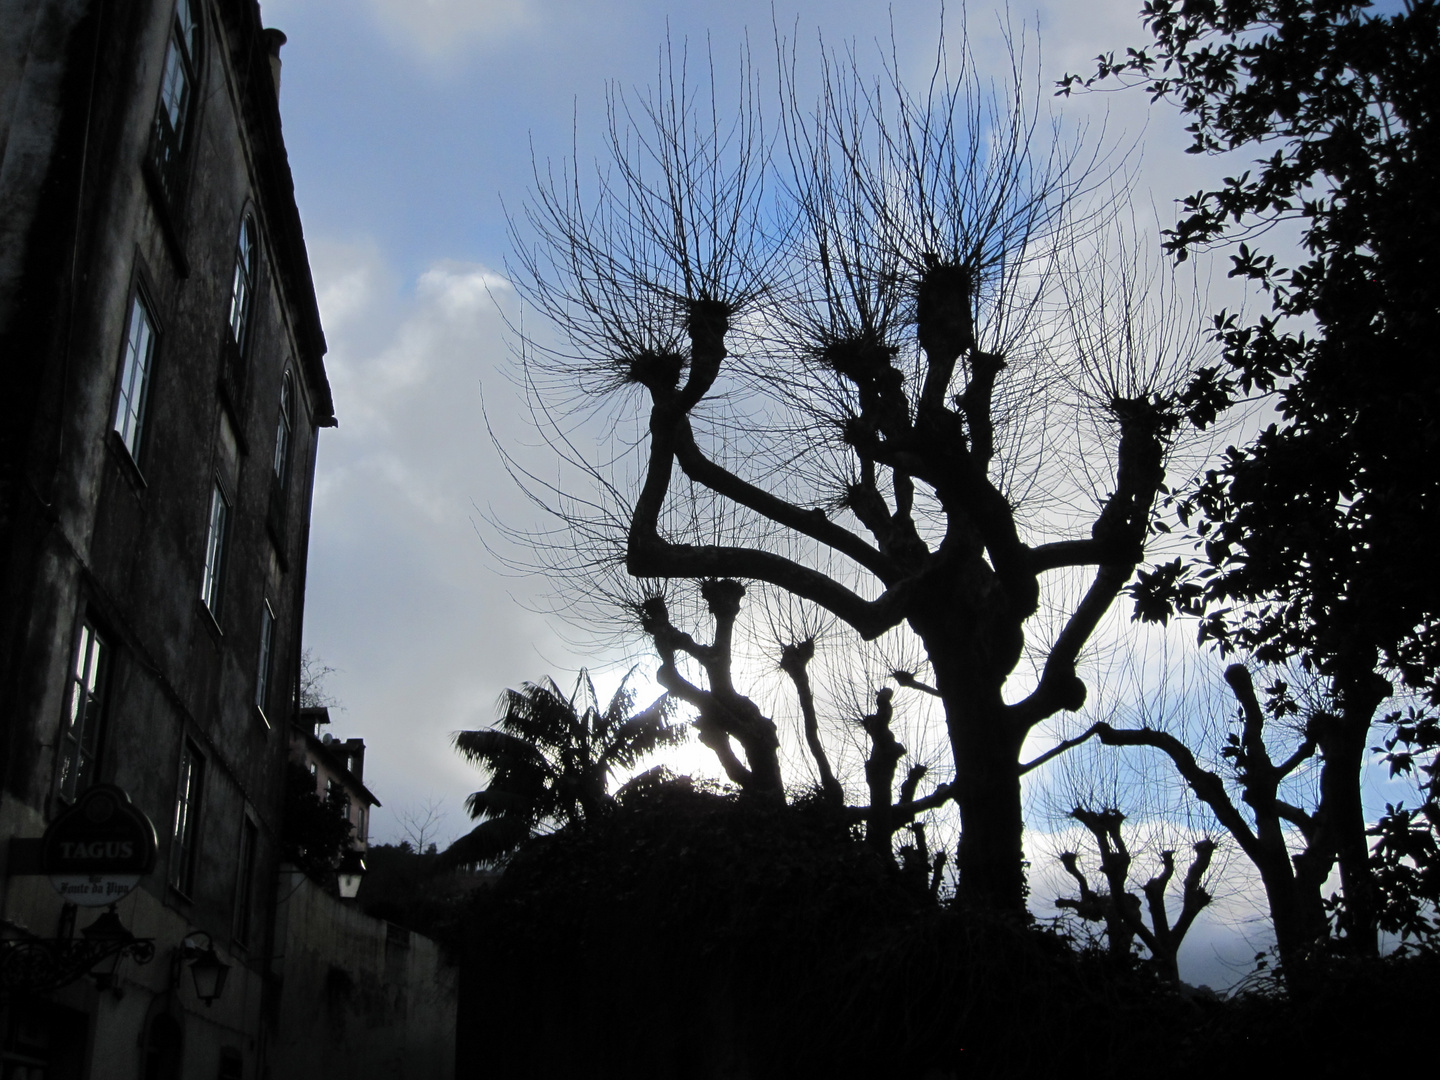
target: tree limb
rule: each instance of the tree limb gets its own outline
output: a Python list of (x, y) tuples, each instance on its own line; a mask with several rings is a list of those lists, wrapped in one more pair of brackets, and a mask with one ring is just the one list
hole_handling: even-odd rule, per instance
[(782, 649), (780, 666), (794, 683), (801, 706), (806, 742), (815, 761), (822, 791), (827, 801), (836, 806), (844, 805), (843, 789), (834, 775), (819, 736), (813, 693), (808, 674), (808, 665), (814, 655), (814, 638), (808, 638), (803, 641), (787, 645)]

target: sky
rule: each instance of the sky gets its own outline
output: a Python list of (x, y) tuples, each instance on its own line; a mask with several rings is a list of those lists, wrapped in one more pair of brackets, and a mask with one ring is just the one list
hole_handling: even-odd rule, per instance
[[(498, 311), (519, 312), (506, 276), (506, 211), (523, 208), (536, 162), (597, 155), (608, 86), (641, 91), (654, 83), (660, 49), (667, 40), (711, 52), (722, 75), (748, 40), (758, 65), (771, 56), (775, 25), (807, 47), (853, 42), (863, 59), (892, 39), (901, 69), (923, 80), (933, 61), (941, 10), (937, 1), (796, 3), (792, 0), (611, 0), (263, 0), (264, 22), (285, 31), (280, 112), (330, 353), (326, 360), (340, 426), (322, 433), (314, 496), (305, 633), (307, 646), (333, 671), (325, 688), (338, 702), (333, 733), (367, 740), (366, 782), (384, 804), (372, 817), (372, 841), (395, 842), (422, 825), (441, 846), (470, 827), (461, 803), (484, 779), (450, 750), (450, 733), (490, 722), (500, 691), (550, 674), (565, 687), (588, 665), (608, 693), (644, 643), (632, 643), (630, 654), (579, 649), (574, 628), (538, 612), (551, 590), (543, 578), (508, 570), (495, 555), (494, 519), (521, 528), (541, 523), (504, 468), (490, 432), (518, 459), (543, 474), (552, 455), (530, 423), (514, 379), (513, 338)], [(1132, 158), (1138, 204), (1168, 222), (1175, 199), (1222, 175), (1227, 163), (1189, 158), (1179, 117), (1138, 94), (1096, 94), (1057, 103), (1067, 124), (1088, 123), (1138, 150)], [(1143, 41), (1136, 0), (1049, 1), (1033, 6), (1011, 5), (1009, 19), (1039, 29), (1044, 94), (1064, 72), (1088, 72), (1096, 54)], [(1002, 58), (997, 11), (978, 2), (968, 10), (968, 27), (982, 63)], [(1244, 939), (1226, 948), (1231, 959), (1255, 952)], [(954, 27), (961, 5), (952, 3), (945, 19)]]

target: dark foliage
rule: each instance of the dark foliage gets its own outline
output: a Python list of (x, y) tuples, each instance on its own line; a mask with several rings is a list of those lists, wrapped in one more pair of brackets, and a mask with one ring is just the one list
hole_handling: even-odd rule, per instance
[(1403, 774), (1414, 776), (1420, 790), (1420, 806), (1413, 808), (1392, 804), (1368, 834), (1377, 838), (1373, 851), (1373, 865), (1382, 902), (1378, 915), (1381, 928), (1408, 941), (1414, 940), (1440, 946), (1440, 826), (1440, 720), (1435, 714), (1411, 709), (1407, 715), (1396, 714), (1389, 717), (1393, 732), (1375, 752), (1383, 753), (1392, 775)]
[(1299, 997), (1276, 992), (1273, 985), (1263, 986), (1202, 1012), (1187, 1042), (1197, 1050), (1181, 1076), (1209, 1077), (1299, 1076), (1345, 1080), (1382, 1074), (1386, 1040), (1409, 1018), (1427, 1015), (1440, 992), (1440, 954), (1429, 954), (1331, 962), (1309, 993)]
[(396, 845), (370, 845), (365, 856), (367, 870), (356, 899), (362, 910), (373, 917), (387, 920), (432, 938), (448, 948), (456, 948), (463, 937), (463, 924), (472, 894), (477, 890), (491, 886), (499, 876), (493, 871), (470, 872), (445, 869), (433, 844), (424, 852), (417, 852), (407, 842)]
[[(1203, 370), (1185, 395), (1192, 419), (1203, 425), (1239, 395), (1271, 393), (1280, 419), (1173, 502), (1181, 522), (1195, 529), (1199, 558), (1148, 570), (1131, 589), (1138, 618), (1162, 621), (1178, 610), (1201, 618), (1201, 636), (1269, 662), (1296, 661), (1326, 678), (1335, 708), (1312, 716), (1307, 731), (1323, 761), (1322, 800), (1311, 819), (1312, 849), (1337, 858), (1345, 891), (1339, 926), (1362, 951), (1374, 951), (1376, 925), (1392, 923), (1436, 841), (1427, 819), (1395, 809), (1382, 825), (1372, 868), (1358, 783), (1376, 711), (1397, 678), (1407, 687), (1440, 703), (1440, 578), (1429, 569), (1440, 524), (1440, 425), (1434, 404), (1440, 399), (1440, 295), (1435, 253), (1440, 246), (1440, 140), (1440, 9), (1433, 0), (1410, 0), (1398, 14), (1375, 18), (1366, 4), (1337, 0), (1150, 0), (1142, 12), (1154, 46), (1102, 57), (1090, 85), (1114, 79), (1175, 103), (1191, 121), (1192, 154), (1239, 150), (1264, 155), (1217, 188), (1190, 196), (1166, 244), (1180, 258), (1211, 244), (1231, 245), (1232, 274), (1258, 283), (1272, 310), (1250, 326), (1222, 311), (1213, 324), (1228, 366)], [(1300, 223), (1302, 244), (1296, 266), (1266, 248), (1268, 226), (1288, 220)], [(1082, 82), (1071, 75), (1062, 93)]]
[(695, 789), (685, 780), (654, 786), (604, 820), (532, 841), (513, 859), (498, 887), (479, 901), (472, 924), (459, 1023), (507, 1034), (486, 1042), (475, 1072), (519, 1078), (570, 1074), (641, 1077), (922, 1076), (931, 1068), (971, 1076), (1021, 1076), (1083, 1059), (1110, 1075), (1139, 1074), (1143, 1059), (1172, 1043), (1191, 1008), (1141, 971), (1118, 976), (1102, 958), (1078, 954), (1059, 936), (1000, 918), (943, 907), (860, 838), (821, 797), (788, 807), (757, 798)]
[(350, 846), (353, 827), (345, 816), (343, 797), (322, 798), (317, 792), (315, 779), (303, 766), (293, 762), (287, 762), (282, 840), (284, 857), (299, 866), (312, 876), (324, 878), (332, 874), (343, 852)]
[[(1146, 5), (1159, 53), (1102, 62), (1101, 74), (1152, 76), (1151, 93), (1176, 99), (1192, 119), (1193, 153), (1274, 146), (1274, 153), (1218, 190), (1192, 195), (1167, 244), (1180, 256), (1202, 244), (1239, 239), (1281, 218), (1302, 222), (1304, 262), (1292, 268), (1239, 241), (1231, 275), (1256, 279), (1270, 296), (1274, 315), (1247, 327), (1225, 312), (1215, 319), (1231, 370), (1203, 372), (1189, 396), (1204, 421), (1214, 402), (1256, 389), (1277, 391), (1281, 421), (1227, 460), (1180, 509), (1201, 516), (1207, 561), (1221, 572), (1205, 579), (1200, 595), (1210, 610), (1238, 602), (1264, 604), (1251, 618), (1214, 620), (1206, 631), (1272, 660), (1306, 655), (1322, 670), (1344, 676), (1346, 665), (1380, 656), (1411, 685), (1440, 696), (1439, 583), (1424, 568), (1440, 517), (1439, 430), (1432, 405), (1440, 394), (1435, 253), (1440, 236), (1440, 137), (1435, 107), (1440, 98), (1440, 16), (1432, 0), (1420, 0), (1393, 18), (1369, 18), (1361, 4), (1324, 0), (1246, 0), (1242, 2)], [(1319, 331), (1307, 333), (1294, 316), (1315, 320)]]
[(1230, 1001), (1178, 993), (1150, 967), (1075, 948), (1064, 936), (990, 914), (939, 904), (857, 837), (821, 796), (790, 805), (694, 787), (685, 779), (647, 785), (607, 818), (531, 841), (515, 856), (497, 887), (476, 895), (467, 918), (459, 1022), (462, 1035), (458, 1077), (624, 1076), (629, 1078), (930, 1077), (1153, 1076), (1158, 1062), (1175, 1078), (1262, 1075), (1365, 1076), (1374, 1062), (1374, 1032), (1434, 998), (1440, 973), (1435, 955), (1331, 963), (1305, 997), (1287, 995), (1268, 977)]

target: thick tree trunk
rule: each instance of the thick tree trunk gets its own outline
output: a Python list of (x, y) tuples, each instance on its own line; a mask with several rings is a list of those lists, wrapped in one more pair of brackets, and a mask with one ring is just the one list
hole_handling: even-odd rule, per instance
[(980, 701), (970, 694), (946, 692), (948, 679), (939, 679), (956, 769), (954, 797), (961, 818), (961, 833), (957, 849), (957, 897), (966, 904), (1023, 917), (1026, 912), (1022, 838), (1023, 829), (1018, 760), (1020, 744), (1011, 734), (998, 690)]
[(1320, 782), (1320, 801), (1334, 854), (1338, 861), (1345, 904), (1344, 931), (1350, 948), (1361, 956), (1378, 956), (1377, 914), (1367, 831), (1360, 784), (1374, 713), (1392, 688), (1371, 666), (1353, 680), (1337, 680), (1341, 706), (1340, 715), (1321, 718), (1317, 738), (1323, 760)]
[(982, 717), (969, 716), (951, 727), (957, 765), (955, 799), (961, 816), (961, 834), (957, 850), (957, 897), (967, 904), (1024, 917), (1026, 911), (1023, 863), (1023, 826), (1018, 765), (1019, 744), (1007, 736), (1002, 716)]
[(978, 558), (926, 583), (925, 598), (914, 605), (909, 622), (925, 644), (944, 709), (955, 768), (954, 797), (962, 824), (957, 850), (957, 898), (966, 904), (1024, 918), (1026, 911), (1019, 762), (1023, 731), (1008, 715), (1001, 690), (1023, 651), (1023, 636), (1013, 602), (989, 566)]
[(1312, 947), (1318, 939), (1314, 933), (1312, 912), (1307, 918), (1306, 905), (1290, 865), (1288, 854), (1283, 848), (1258, 858), (1252, 854), (1266, 892), (1282, 967), (1293, 982), (1303, 982), (1306, 965)]

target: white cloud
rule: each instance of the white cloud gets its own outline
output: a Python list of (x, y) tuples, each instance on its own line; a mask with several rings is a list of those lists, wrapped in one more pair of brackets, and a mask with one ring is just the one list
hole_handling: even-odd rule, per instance
[(449, 260), (433, 262), (408, 287), (373, 241), (341, 242), (321, 237), (310, 242), (312, 264), (330, 349), (326, 361), (341, 427), (322, 433), (315, 493), (307, 597), (306, 640), (335, 672), (329, 688), (348, 708), (336, 716), (337, 734), (363, 736), (368, 743), (367, 782), (386, 806), (373, 819), (378, 841), (396, 840), (404, 830), (392, 811), (436, 799), (452, 810), (437, 840), (444, 844), (469, 826), (456, 808), (484, 780), (450, 750), (450, 732), (487, 723), (501, 689), (549, 674), (564, 684), (583, 663), (595, 668), (604, 688), (618, 679), (607, 656), (576, 656), (529, 607), (546, 586), (542, 580), (508, 577), (488, 554), (477, 531), (478, 507), (493, 507), (510, 521), (523, 518), (524, 501), (498, 460), (482, 415), (482, 401), (513, 447), (522, 440), (524, 410), (501, 371), (509, 362), (497, 305), (511, 295), (507, 280), (481, 264)]
[(373, 14), (390, 40), (431, 60), (450, 61), (464, 51), (501, 42), (538, 24), (539, 17), (534, 0), (368, 0)]

